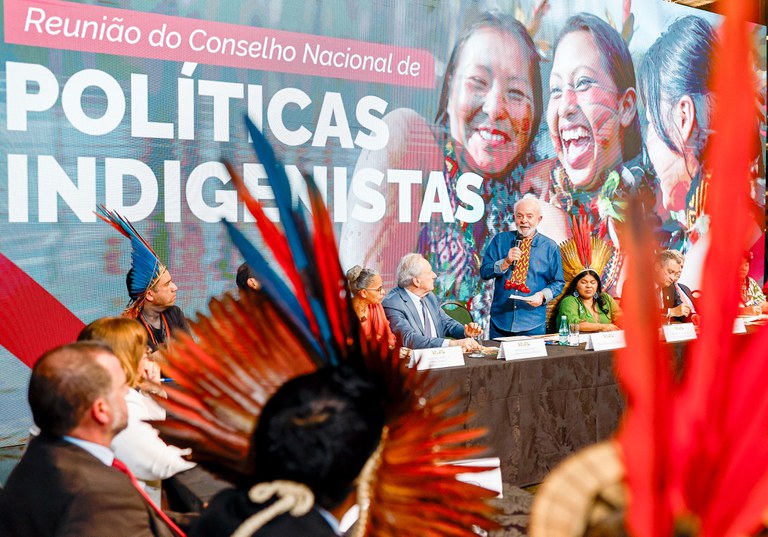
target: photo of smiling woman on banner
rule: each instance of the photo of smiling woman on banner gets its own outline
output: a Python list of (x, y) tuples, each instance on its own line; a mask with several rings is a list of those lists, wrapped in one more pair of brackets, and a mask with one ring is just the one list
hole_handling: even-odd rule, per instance
[[(552, 186), (546, 199), (562, 211), (560, 220), (551, 219), (542, 228), (542, 232), (559, 242), (571, 236), (570, 218), (585, 215), (594, 235), (620, 246), (616, 225), (624, 219), (625, 199), (633, 192), (641, 191), (648, 210), (652, 210), (654, 201), (650, 177), (641, 164), (642, 138), (637, 110), (637, 95), (634, 67), (627, 43), (619, 32), (593, 14), (581, 13), (568, 18), (555, 40), (552, 69), (549, 79), (549, 100), (546, 114), (549, 131), (556, 158), (540, 162), (527, 171), (526, 180), (542, 182), (549, 176)], [(610, 289), (616, 281), (605, 282), (606, 289)]]
[[(430, 220), (425, 224), (399, 224), (394, 228), (380, 224), (371, 236), (356, 232), (360, 225), (349, 221), (342, 232), (342, 251), (351, 254), (349, 260), (371, 259), (377, 249), (377, 260), (385, 276), (404, 253), (416, 247), (429, 260), (439, 275), (435, 291), (441, 300), (456, 300), (468, 304), (479, 320), (489, 315), (492, 288), (478, 276), (482, 254), (489, 240), (498, 232), (511, 229), (513, 225), (513, 205), (521, 196), (523, 168), (535, 161), (532, 143), (543, 113), (539, 56), (526, 28), (511, 15), (485, 11), (459, 35), (447, 65), (434, 126), (410, 110), (396, 110), (384, 119), (391, 125), (390, 142), (384, 155), (361, 154), (358, 165), (375, 163), (388, 168), (423, 169), (431, 178), (412, 200), (424, 200), (425, 207), (436, 198), (446, 203), (426, 214), (423, 210), (413, 215), (411, 222)], [(388, 209), (387, 217), (394, 219), (398, 211)]]

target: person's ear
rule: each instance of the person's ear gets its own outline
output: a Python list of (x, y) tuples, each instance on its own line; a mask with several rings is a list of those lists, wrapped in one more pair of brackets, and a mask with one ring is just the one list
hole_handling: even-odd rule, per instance
[(103, 397), (99, 397), (92, 403), (90, 411), (92, 418), (98, 423), (102, 425), (108, 424), (112, 414), (112, 410), (107, 400)]
[(630, 126), (634, 120), (637, 114), (637, 94), (635, 88), (628, 88), (621, 97), (619, 103), (619, 120), (622, 128), (626, 128)]
[(252, 289), (257, 291), (261, 289), (261, 285), (260, 284), (256, 278), (251, 277), (247, 279), (246, 283), (248, 287)]
[(148, 289), (145, 295), (145, 300), (148, 302), (153, 302), (154, 300), (154, 293), (152, 289), (150, 289), (152, 288)]
[(691, 140), (695, 126), (695, 105), (692, 99), (689, 95), (683, 95), (674, 106), (673, 113), (673, 120), (677, 129), (680, 134), (682, 143), (685, 145)]

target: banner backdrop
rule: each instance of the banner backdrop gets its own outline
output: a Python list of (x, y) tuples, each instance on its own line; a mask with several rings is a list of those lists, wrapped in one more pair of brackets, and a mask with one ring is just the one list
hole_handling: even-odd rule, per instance
[[(705, 154), (711, 108), (716, 99), (705, 84), (720, 18), (715, 15), (657, 0), (526, 0), (414, 2), (403, 0), (241, 1), (215, 2), (4, 0), (0, 74), (0, 250), (6, 267), (40, 287), (33, 294), (15, 290), (5, 320), (23, 311), (31, 296), (36, 310), (66, 317), (66, 323), (47, 318), (42, 335), (25, 316), (19, 330), (0, 332), (0, 446), (20, 442), (31, 422), (26, 405), (28, 366), (21, 361), (19, 338), (56, 337), (56, 328), (120, 313), (128, 300), (124, 277), (130, 264), (129, 242), (95, 218), (94, 209), (100, 203), (130, 219), (167, 264), (179, 289), (177, 303), (189, 315), (205, 310), (208, 298), (235, 288), (234, 273), (241, 260), (225, 236), (222, 217), (252, 234), (252, 219), (239, 201), (221, 159), (233, 161), (254, 194), (269, 208), (272, 195), (248, 142), (243, 117), (247, 113), (273, 143), (296, 190), (298, 203), (306, 203), (300, 176), (314, 176), (337, 224), (343, 268), (358, 264), (381, 270), (386, 287), (393, 286), (396, 263), (408, 251), (422, 251), (434, 265), (441, 299), (466, 302), (479, 322), (487, 321), (491, 288), (478, 277), (485, 244), (499, 231), (513, 229), (512, 205), (526, 193), (543, 201), (541, 232), (560, 242), (571, 236), (571, 216), (582, 216), (595, 234), (620, 252), (607, 281), (613, 294), (621, 294), (620, 233), (623, 205), (630, 193), (639, 193), (656, 221), (660, 246), (679, 249), (688, 255), (682, 281), (696, 289), (707, 238)], [(743, 245), (755, 254), (750, 273), (763, 282), (765, 191), (765, 164), (762, 152), (756, 154), (753, 169), (754, 229)], [(754, 85), (760, 120), (743, 135), (765, 146), (765, 27), (753, 27), (755, 79), (734, 82)]]

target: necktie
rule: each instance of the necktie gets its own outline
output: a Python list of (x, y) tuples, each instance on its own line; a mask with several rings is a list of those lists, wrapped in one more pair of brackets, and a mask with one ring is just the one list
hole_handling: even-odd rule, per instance
[(123, 462), (116, 458), (113, 461), (112, 466), (129, 477), (132, 484), (137, 490), (145, 501), (155, 512), (175, 533), (181, 537), (186, 537), (185, 533), (156, 505), (141, 486), (136, 478)]
[(425, 299), (422, 297), (421, 301), (424, 325), (424, 333), (426, 337), (433, 337), (431, 328), (431, 324), (429, 321), (428, 311), (427, 311)]

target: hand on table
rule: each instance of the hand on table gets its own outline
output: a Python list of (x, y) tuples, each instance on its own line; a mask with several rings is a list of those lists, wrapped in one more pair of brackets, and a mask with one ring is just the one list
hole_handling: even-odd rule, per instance
[(669, 317), (687, 317), (691, 312), (691, 308), (685, 304), (681, 304), (676, 307), (669, 309)]
[(482, 349), (480, 345), (477, 341), (473, 339), (468, 337), (463, 339), (456, 340), (452, 340), (450, 343), (451, 346), (461, 346), (464, 353)]
[(621, 330), (621, 328), (614, 324), (602, 324), (601, 327), (600, 331), (604, 332), (617, 331)]

